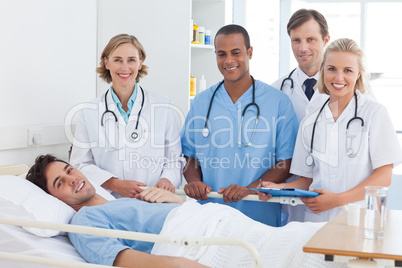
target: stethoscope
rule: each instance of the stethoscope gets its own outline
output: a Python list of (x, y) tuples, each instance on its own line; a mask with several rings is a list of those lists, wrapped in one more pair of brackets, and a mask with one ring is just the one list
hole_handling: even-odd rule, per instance
[[(139, 136), (138, 127), (140, 116), (144, 105), (144, 101), (145, 97), (144, 96), (144, 92), (141, 86), (140, 87), (142, 95), (142, 100), (140, 109), (137, 116), (137, 120), (136, 125), (134, 130), (129, 136), (129, 140), (133, 142), (135, 142), (139, 140)], [(104, 124), (104, 116), (108, 113), (110, 113), (114, 116), (116, 124), (118, 121), (116, 114), (112, 111), (108, 109), (107, 99), (107, 95), (109, 92), (109, 90), (106, 91), (104, 99), (105, 99), (105, 111), (102, 115), (101, 120), (101, 125), (103, 128)]]
[[(360, 149), (361, 141), (360, 139), (360, 144), (358, 149), (355, 153), (352, 147), (352, 142), (355, 135), (349, 135), (349, 126), (354, 120), (358, 120), (361, 122), (361, 126), (363, 129), (364, 125), (364, 120), (360, 117), (357, 116), (357, 109), (358, 105), (357, 96), (355, 92), (354, 91), (355, 105), (355, 110), (354, 117), (351, 118), (348, 122), (346, 128), (346, 143), (345, 141), (346, 149), (346, 153), (348, 157), (353, 158), (357, 156)], [(311, 166), (314, 162), (313, 155), (312, 157), (313, 149), (314, 136), (317, 122), (319, 117), (326, 105), (329, 101), (329, 97), (319, 111), (316, 118), (314, 122), (312, 133), (310, 151), (309, 155), (306, 158), (306, 165)], [(352, 139), (351, 140), (349, 150), (348, 147), (349, 147), (347, 143), (348, 138)]]
[(290, 86), (290, 87), (292, 90), (293, 93), (294, 83), (293, 79), (291, 77), (294, 72), (295, 72), (296, 68), (294, 69), (289, 73), (288, 77), (283, 80), (280, 88), (280, 91), (283, 91), (283, 87), (286, 81), (289, 80), (291, 85)]
[[(240, 138), (239, 143), (239, 145), (246, 146), (250, 146), (254, 136), (256, 129), (260, 113), (259, 106), (256, 104), (255, 99), (255, 82), (254, 78), (251, 76), (253, 86), (252, 101), (251, 103), (250, 103), (243, 109), (242, 114), (241, 120), (240, 133), (242, 133), (243, 118), (244, 118), (245, 113), (249, 107), (254, 106), (256, 107), (257, 111), (256, 121), (255, 124), (253, 133), (251, 138), (247, 144), (243, 144)], [(202, 130), (202, 136), (206, 138), (207, 137), (209, 136), (210, 132), (210, 131), (207, 125), (213, 101), (214, 98), (216, 93), (221, 86), (224, 82), (224, 80), (219, 83), (212, 96), (210, 101), (206, 119), (205, 120), (204, 128)]]

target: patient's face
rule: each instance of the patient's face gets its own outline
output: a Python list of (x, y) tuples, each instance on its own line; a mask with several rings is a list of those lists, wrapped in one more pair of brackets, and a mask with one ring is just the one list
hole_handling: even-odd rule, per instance
[(47, 187), (50, 194), (64, 202), (69, 205), (73, 208), (80, 208), (93, 198), (95, 194), (95, 189), (85, 176), (81, 172), (74, 168), (70, 165), (65, 163), (56, 161), (51, 163), (47, 166), (45, 171), (45, 175), (47, 179)]

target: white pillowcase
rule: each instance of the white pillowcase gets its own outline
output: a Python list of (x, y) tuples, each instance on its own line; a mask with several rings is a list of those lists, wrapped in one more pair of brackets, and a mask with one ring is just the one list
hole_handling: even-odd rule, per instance
[[(57, 223), (64, 223), (68, 224), (75, 213), (75, 210), (60, 200), (48, 194), (38, 187), (21, 176), (4, 175), (0, 177), (0, 216), (9, 217), (15, 217), (33, 220)], [(49, 237), (63, 234), (59, 231), (26, 227), (22, 227), (26, 230), (38, 236), (45, 237)], [(115, 199), (114, 197), (101, 187), (94, 185), (97, 193), (109, 200)]]

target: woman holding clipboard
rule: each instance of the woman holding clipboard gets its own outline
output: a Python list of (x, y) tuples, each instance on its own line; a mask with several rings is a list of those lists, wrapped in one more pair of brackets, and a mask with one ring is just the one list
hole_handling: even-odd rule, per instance
[[(319, 197), (301, 197), (305, 205), (304, 221), (310, 221), (317, 222), (328, 221), (342, 213), (341, 206), (356, 202), (363, 202), (364, 196), (364, 187), (369, 185), (390, 186), (393, 167), (402, 162), (402, 153), (400, 145), (386, 108), (382, 105), (369, 99), (363, 94), (368, 87), (365, 67), (363, 63), (364, 53), (353, 40), (344, 38), (336, 40), (330, 44), (326, 50), (320, 70), (320, 75), (317, 85), (319, 92), (330, 96), (324, 105), (313, 103), (308, 106), (306, 116), (300, 125), (290, 171), (300, 177), (293, 182), (281, 184), (263, 183), (263, 187), (286, 188), (297, 188), (319, 193)], [(261, 201), (270, 199), (269, 194), (259, 193)]]

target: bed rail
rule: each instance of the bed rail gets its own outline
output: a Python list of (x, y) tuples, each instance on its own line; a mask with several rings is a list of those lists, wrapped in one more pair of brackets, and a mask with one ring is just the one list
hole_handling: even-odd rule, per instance
[[(281, 197), (275, 196), (271, 197), (268, 201), (263, 201), (259, 200), (257, 195), (249, 195), (245, 197), (241, 200), (255, 201), (266, 202), (271, 202), (290, 205), (294, 206), (299, 205), (304, 205), (304, 204), (300, 199), (299, 197), (279, 196)], [(212, 192), (206, 195), (211, 198), (221, 198), (224, 196), (221, 194), (216, 193), (218, 192)], [(182, 196), (186, 196), (186, 194), (183, 189), (177, 189), (176, 188), (175, 193)], [(148, 188), (149, 187), (139, 187), (144, 190)]]
[[(240, 246), (247, 250), (252, 256), (254, 260), (255, 267), (262, 268), (262, 264), (260, 254), (252, 244), (244, 240), (233, 238), (217, 238), (195, 237), (172, 237), (154, 234), (150, 234), (118, 230), (113, 230), (100, 228), (57, 223), (43, 222), (17, 218), (12, 218), (0, 217), (0, 224), (4, 224), (54, 230), (102, 236), (109, 237), (162, 243), (178, 246), (190, 247), (195, 246), (218, 245), (231, 245)], [(0, 252), (0, 258), (8, 260), (14, 260), (26, 262), (31, 262), (39, 264), (63, 267), (108, 267), (100, 265), (61, 260), (62, 261), (40, 257), (4, 252)], [(15, 254), (17, 256), (10, 256)]]

